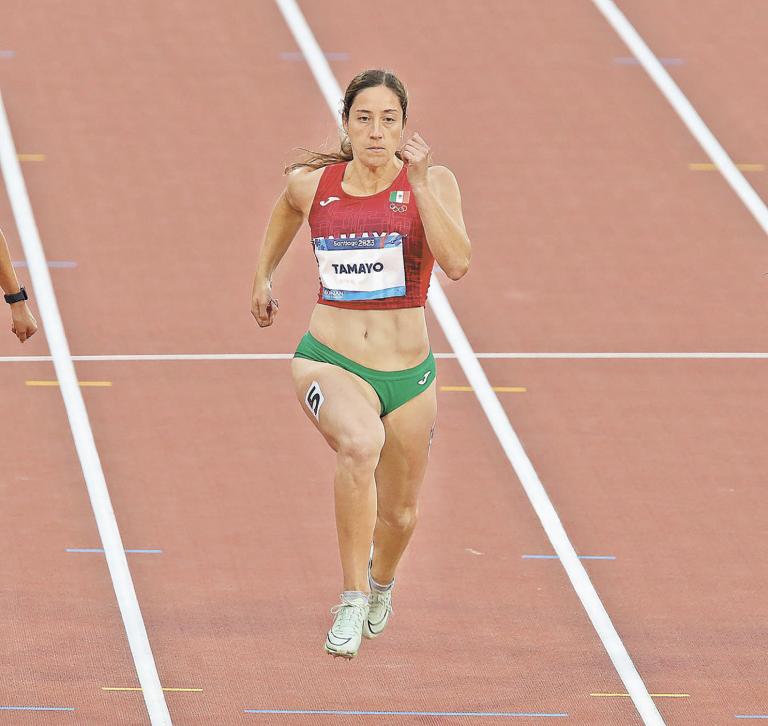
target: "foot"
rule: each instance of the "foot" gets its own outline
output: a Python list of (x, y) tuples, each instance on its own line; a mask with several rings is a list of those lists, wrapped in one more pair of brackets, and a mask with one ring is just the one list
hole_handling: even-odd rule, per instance
[(370, 554), (368, 569), (368, 574), (370, 590), (369, 601), (369, 612), (363, 627), (363, 635), (367, 638), (372, 639), (378, 636), (385, 628), (389, 617), (392, 612), (392, 608), (391, 603), (394, 580), (390, 584), (385, 591), (377, 589), (377, 584), (372, 580), (371, 573), (374, 547), (372, 543)]
[(367, 620), (369, 608), (368, 602), (365, 598), (357, 597), (348, 599), (342, 594), (341, 603), (331, 608), (331, 613), (336, 616), (333, 624), (327, 635), (325, 646), (326, 652), (336, 657), (353, 658), (357, 653), (361, 644), (363, 625)]
[(387, 622), (392, 611), (391, 601), (392, 597), (392, 588), (383, 593), (372, 589), (369, 598), (369, 611), (363, 626), (363, 635), (367, 638), (372, 639), (380, 635), (386, 626)]

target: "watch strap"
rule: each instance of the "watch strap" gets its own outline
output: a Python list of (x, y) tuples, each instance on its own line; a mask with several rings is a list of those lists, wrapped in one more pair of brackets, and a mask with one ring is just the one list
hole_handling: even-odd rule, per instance
[(30, 299), (29, 298), (24, 286), (20, 286), (20, 291), (17, 293), (9, 294), (5, 294), (4, 297), (5, 301), (9, 304), (11, 304), (26, 300)]

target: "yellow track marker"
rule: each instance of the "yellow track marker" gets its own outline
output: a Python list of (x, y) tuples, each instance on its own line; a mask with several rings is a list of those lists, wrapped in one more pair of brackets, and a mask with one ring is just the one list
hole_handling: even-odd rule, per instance
[[(201, 688), (169, 688), (163, 687), (162, 690), (172, 692), (201, 692), (204, 690)], [(130, 688), (124, 687), (102, 687), (102, 691), (142, 691), (143, 689), (139, 687), (134, 687)]]
[[(690, 694), (648, 694), (652, 697), (657, 698), (691, 698)], [(629, 697), (629, 694), (625, 693), (591, 693), (590, 696), (597, 697)]]
[[(441, 386), (440, 391), (466, 392), (470, 392), (474, 389), (470, 386)], [(521, 387), (493, 387), (493, 390), (497, 392), (503, 392), (522, 393), (527, 392), (527, 388)]]
[(46, 161), (46, 155), (42, 154), (17, 154), (18, 160), (23, 162), (26, 161), (30, 161), (34, 162), (41, 161)]
[[(736, 164), (737, 168), (742, 171), (764, 171), (766, 168), (765, 164), (755, 163), (743, 163), (739, 164)], [(690, 163), (688, 166), (691, 171), (715, 171), (717, 168), (715, 164), (711, 163)]]
[[(29, 386), (42, 387), (47, 386), (58, 386), (59, 382), (55, 380), (28, 380), (24, 382)], [(82, 387), (112, 387), (112, 381), (79, 381), (79, 385)]]

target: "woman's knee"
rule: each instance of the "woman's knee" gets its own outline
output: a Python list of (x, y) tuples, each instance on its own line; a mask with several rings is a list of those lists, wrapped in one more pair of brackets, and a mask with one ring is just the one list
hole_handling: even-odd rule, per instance
[(408, 532), (415, 528), (418, 518), (418, 507), (415, 505), (411, 506), (403, 506), (384, 509), (380, 507), (378, 513), (378, 519), (391, 529), (401, 532)]
[(337, 454), (339, 461), (349, 468), (362, 469), (374, 471), (378, 463), (384, 443), (384, 436), (383, 427), (380, 431), (375, 428), (369, 430), (355, 429), (335, 437)]

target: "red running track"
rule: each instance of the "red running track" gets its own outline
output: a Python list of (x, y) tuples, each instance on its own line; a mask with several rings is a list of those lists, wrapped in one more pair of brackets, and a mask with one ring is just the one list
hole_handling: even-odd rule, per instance
[[(333, 709), (399, 711), (567, 712), (571, 724), (641, 724), (628, 698), (590, 696), (624, 690), (558, 562), (522, 558), (552, 550), (472, 393), (443, 392), (419, 528), (401, 569), (392, 630), (343, 668), (322, 653), (322, 640), (340, 584), (329, 487), (333, 458), (306, 423), (292, 395), (286, 361), (78, 362), (81, 380), (111, 380), (112, 387), (83, 389), (125, 547), (163, 550), (127, 556), (163, 686), (203, 691), (165, 693), (175, 725), (312, 722), (321, 717), (246, 714), (243, 709)], [(303, 3), (322, 49), (349, 55), (330, 64), (342, 85), (363, 66), (392, 65), (412, 91), (411, 122), (459, 178), (475, 253), (470, 275), (445, 289), (477, 352), (767, 351), (763, 309), (766, 238), (718, 174), (689, 171), (703, 154), (640, 68), (615, 63), (628, 52), (591, 4), (509, 5), (498, 0), (473, 13), (461, 2), (423, 3), (376, 16), (381, 43), (365, 43), (371, 10), (350, 2)], [(19, 151), (47, 156), (22, 166), (49, 260), (74, 260), (78, 267), (51, 271), (73, 354), (290, 352), (306, 326), (317, 279), (303, 229), (278, 273), (281, 318), (275, 329), (257, 330), (247, 309), (255, 251), (292, 147), (333, 139), (334, 125), (305, 63), (281, 57), (297, 47), (271, 3), (68, 3), (5, 4), (0, 42), (16, 55), (0, 62), (0, 83)], [(579, 553), (617, 558), (584, 563), (650, 692), (689, 694), (656, 700), (667, 724), (728, 724), (736, 714), (765, 713), (765, 661), (756, 648), (765, 618), (765, 472), (766, 376), (761, 360), (484, 360), (492, 384), (528, 387), (526, 394), (499, 394)], [(0, 703), (73, 706), (75, 713), (13, 713), (11, 723), (148, 724), (140, 693), (100, 689), (138, 685), (103, 557), (64, 550), (100, 546), (58, 391), (24, 384), (54, 376), (50, 363), (0, 363), (3, 397), (19, 424), (4, 431), (5, 460), (14, 462), (6, 487), (2, 636), (12, 656), (4, 661)], [(766, 100), (756, 81), (764, 57), (751, 61), (763, 12), (753, 4), (746, 18), (720, 3), (621, 4), (658, 55), (685, 59), (670, 70), (737, 161), (765, 162), (764, 139), (753, 124)], [(440, 385), (466, 385), (456, 361), (441, 359)], [(0, 216), (17, 260), (22, 254), (5, 198)], [(387, 723), (450, 723), (449, 717), (389, 716)], [(428, 312), (434, 351), (450, 350)], [(20, 351), (47, 355), (42, 333)], [(21, 353), (8, 334), (0, 342), (0, 356)], [(357, 724), (361, 716), (322, 717)], [(764, 193), (764, 174), (748, 176)]]

